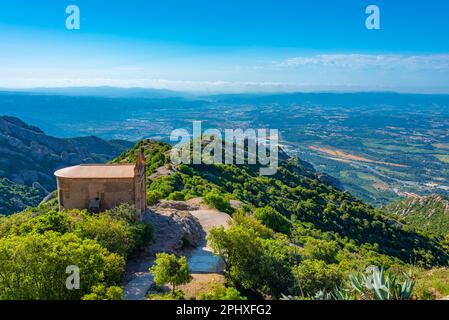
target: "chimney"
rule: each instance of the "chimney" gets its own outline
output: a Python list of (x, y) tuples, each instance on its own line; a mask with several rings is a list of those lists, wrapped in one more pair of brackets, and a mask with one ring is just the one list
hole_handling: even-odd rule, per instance
[(146, 196), (146, 163), (144, 153), (144, 148), (140, 148), (140, 149), (136, 151), (135, 156), (136, 154), (136, 161), (135, 172), (136, 176), (135, 183), (135, 205), (139, 212), (140, 213), (139, 220), (142, 218), (141, 213), (145, 211), (147, 203)]
[(137, 150), (135, 154), (136, 154), (136, 163), (137, 167), (141, 167), (146, 165), (146, 163), (144, 154), (144, 150), (145, 149), (141, 148)]

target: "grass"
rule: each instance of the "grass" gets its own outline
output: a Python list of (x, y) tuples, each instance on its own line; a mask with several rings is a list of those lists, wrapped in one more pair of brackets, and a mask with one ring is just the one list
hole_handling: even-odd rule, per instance
[(445, 297), (449, 296), (449, 268), (442, 268), (438, 269), (435, 269), (419, 272), (416, 278), (415, 294), (417, 298), (422, 299), (430, 300), (441, 299)]
[(214, 286), (219, 285), (224, 285), (225, 279), (223, 275), (217, 274), (192, 274), (192, 280), (190, 283), (180, 286), (180, 289), (184, 291), (186, 300), (190, 300), (193, 299), (197, 299), (201, 293), (210, 291)]

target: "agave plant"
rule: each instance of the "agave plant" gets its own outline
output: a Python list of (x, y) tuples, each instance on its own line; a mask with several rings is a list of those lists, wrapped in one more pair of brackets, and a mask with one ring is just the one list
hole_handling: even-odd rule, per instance
[(280, 300), (298, 300), (298, 297), (294, 296), (281, 294), (281, 296)]
[(316, 300), (333, 300), (333, 298), (332, 293), (327, 292), (323, 290), (319, 290), (321, 291), (317, 292), (314, 298)]
[(351, 275), (350, 278), (350, 286), (360, 295), (362, 299), (373, 300), (406, 300), (412, 297), (415, 281), (410, 274), (404, 274), (402, 276), (391, 276), (390, 273), (376, 267), (367, 268), (367, 274)]
[[(415, 283), (415, 281), (410, 274), (402, 274), (402, 276), (391, 275), (390, 273), (376, 267), (371, 267), (367, 269), (366, 273), (356, 275), (352, 274), (349, 277), (349, 286), (345, 287), (337, 288), (331, 293), (321, 290), (315, 296), (315, 300), (349, 300), (357, 298), (365, 300), (404, 300), (411, 299)], [(353, 295), (355, 291), (356, 296)]]
[(333, 298), (336, 300), (350, 300), (354, 299), (349, 290), (344, 289), (340, 288), (336, 288), (332, 294)]

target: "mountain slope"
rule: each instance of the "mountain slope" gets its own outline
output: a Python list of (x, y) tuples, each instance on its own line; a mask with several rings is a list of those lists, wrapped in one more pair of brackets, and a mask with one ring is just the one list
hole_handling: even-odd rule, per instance
[(418, 230), (438, 236), (444, 236), (449, 235), (449, 201), (448, 199), (438, 195), (433, 195), (431, 196), (410, 198), (398, 201), (391, 204), (386, 207), (386, 211), (391, 215), (398, 216), (409, 225)]
[[(169, 158), (171, 145), (145, 139), (115, 159), (113, 163), (127, 163), (135, 161), (135, 151), (143, 147), (148, 168), (148, 199), (151, 205), (162, 199), (182, 201), (203, 199), (206, 204), (233, 215), (229, 228), (213, 228), (208, 235), (214, 252), (225, 258), (226, 269), (224, 275), (228, 286), (234, 287), (248, 297), (270, 299), (288, 295), (313, 299), (317, 292), (331, 292), (346, 282), (350, 274), (363, 271), (369, 266), (378, 266), (400, 275), (405, 271), (422, 272), (422, 267), (447, 266), (449, 259), (447, 243), (403, 227), (401, 224), (344, 192), (340, 191), (323, 181), (309, 164), (281, 153), (278, 174), (270, 177), (260, 177), (258, 166), (238, 165), (171, 165)], [(32, 250), (34, 260), (0, 259), (6, 263), (7, 276), (1, 278), (8, 280), (24, 268), (31, 269), (39, 267), (39, 276), (42, 270), (40, 262), (46, 254), (35, 250), (33, 246), (18, 246), (26, 240), (33, 244), (42, 239), (34, 236), (40, 232), (47, 237), (59, 230), (72, 232), (70, 227), (82, 222), (81, 216), (97, 219), (102, 217), (77, 211), (60, 213), (52, 210), (49, 205), (43, 205), (27, 211), (0, 219), (0, 230), (4, 237), (2, 243), (6, 253)], [(127, 243), (129, 232), (120, 232), (106, 221), (112, 217), (135, 216), (127, 214), (126, 206), (114, 212), (107, 212), (88, 236), (114, 249), (120, 243)], [(430, 290), (439, 279), (431, 275), (425, 275), (423, 290)], [(50, 261), (44, 268), (55, 268)], [(80, 231), (88, 226), (80, 224)], [(448, 271), (442, 269), (442, 278)], [(22, 283), (15, 281), (13, 287)], [(58, 241), (54, 234), (52, 241)], [(48, 286), (48, 282), (44, 282), (43, 287)]]
[[(338, 239), (342, 246), (350, 246), (352, 251), (354, 244), (366, 251), (393, 257), (407, 263), (414, 261), (423, 265), (446, 264), (449, 260), (448, 252), (436, 241), (412, 231), (404, 230), (400, 224), (385, 216), (379, 211), (355, 198), (349, 194), (338, 190), (320, 180), (318, 175), (309, 164), (294, 158), (280, 160), (278, 173), (271, 177), (260, 177), (258, 166), (232, 165), (180, 165), (175, 168), (169, 163), (169, 146), (162, 143), (147, 140), (137, 144), (135, 148), (144, 148), (148, 166), (149, 187), (148, 198), (151, 203), (160, 199), (185, 200), (197, 197), (208, 199), (222, 211), (233, 212), (226, 203), (230, 200), (240, 200), (248, 213), (258, 208), (271, 207), (292, 222), (301, 222), (301, 232), (326, 233), (325, 239)], [(134, 162), (134, 149), (118, 157), (115, 162)], [(151, 175), (155, 172), (166, 171), (164, 175)], [(160, 170), (163, 165), (166, 170)]]
[(29, 186), (21, 185), (15, 183), (8, 180), (4, 178), (0, 178), (0, 214), (6, 214), (23, 210), (30, 206), (36, 206), (42, 199), (45, 195), (45, 193), (42, 189)]
[[(0, 116), (0, 177), (8, 179), (9, 183), (3, 182), (11, 190), (22, 188), (17, 185), (23, 185), (37, 189), (39, 194), (43, 191), (52, 191), (57, 184), (53, 175), (54, 171), (62, 167), (84, 163), (106, 162), (118, 155), (132, 145), (132, 143), (121, 141), (107, 141), (94, 137), (70, 138), (62, 139), (46, 135), (43, 131), (36, 127), (28, 125), (19, 119), (14, 117)], [(1, 207), (10, 209), (0, 213), (7, 214), (15, 211), (11, 206), (1, 202)], [(21, 210), (23, 206), (19, 206), (14, 209)], [(28, 203), (28, 199), (23, 199), (24, 203)], [(32, 193), (36, 192), (28, 190)]]

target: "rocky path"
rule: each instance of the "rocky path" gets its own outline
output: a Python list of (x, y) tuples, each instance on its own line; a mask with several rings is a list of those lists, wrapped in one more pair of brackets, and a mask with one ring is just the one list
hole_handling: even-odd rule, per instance
[(131, 279), (125, 284), (124, 289), (124, 300), (144, 300), (146, 295), (153, 283), (153, 276), (148, 270), (152, 265), (154, 260), (148, 260), (148, 268), (144, 271), (134, 271)]
[[(215, 226), (226, 226), (230, 216), (216, 210), (209, 209), (200, 204), (200, 199), (195, 199), (188, 202), (163, 201), (155, 207), (150, 209), (144, 216), (144, 220), (150, 221), (155, 225), (157, 233), (155, 242), (148, 244), (148, 247), (144, 248), (140, 255), (131, 260), (127, 264), (124, 287), (124, 300), (144, 300), (146, 295), (153, 283), (153, 278), (148, 269), (153, 265), (156, 252), (165, 252), (187, 256), (190, 269), (193, 274), (223, 273), (223, 264), (221, 259), (213, 254), (206, 239), (208, 231)], [(186, 245), (195, 248), (186, 250)]]
[[(224, 267), (222, 259), (214, 254), (213, 253), (206, 239), (203, 237), (198, 247), (191, 252), (188, 256), (188, 262), (192, 273), (223, 273)], [(197, 218), (206, 233), (207, 234), (212, 227), (221, 226), (227, 227), (227, 223), (230, 218), (228, 214), (214, 210), (201, 209), (189, 212), (196, 218)]]

